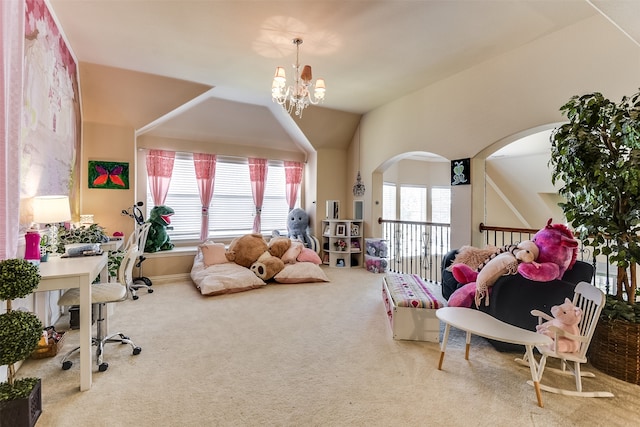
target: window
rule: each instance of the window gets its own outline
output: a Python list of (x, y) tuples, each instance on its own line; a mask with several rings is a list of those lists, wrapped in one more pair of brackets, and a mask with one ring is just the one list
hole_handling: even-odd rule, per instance
[[(209, 238), (227, 238), (252, 232), (255, 209), (252, 195), (248, 163), (246, 159), (218, 156), (217, 160), (214, 193), (209, 210)], [(174, 209), (175, 213), (172, 217), (171, 229), (167, 231), (173, 241), (189, 241), (199, 240), (201, 219), (201, 203), (196, 181), (192, 154), (177, 152), (170, 187), (165, 204)], [(287, 203), (285, 189), (286, 185), (284, 165), (283, 161), (270, 161), (261, 216), (262, 233), (271, 234), (274, 229), (286, 235), (289, 208)], [(155, 205), (147, 188), (147, 205), (149, 210)], [(295, 207), (299, 207), (299, 198)]]
[(426, 209), (427, 205), (427, 194), (426, 187), (416, 186), (403, 186), (400, 187), (400, 219), (406, 221), (426, 221), (427, 219)]
[(383, 187), (383, 219), (394, 220), (396, 219), (396, 185), (393, 183), (384, 182)]
[(442, 223), (450, 223), (451, 211), (451, 189), (448, 187), (433, 187), (431, 190), (431, 222)]

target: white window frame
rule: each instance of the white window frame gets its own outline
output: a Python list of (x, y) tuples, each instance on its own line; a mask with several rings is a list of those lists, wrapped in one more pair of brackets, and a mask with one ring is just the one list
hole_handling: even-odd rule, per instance
[[(209, 206), (209, 240), (228, 241), (235, 237), (252, 232), (255, 209), (252, 196), (249, 172), (248, 159), (228, 156), (217, 156), (216, 175), (212, 200)], [(176, 152), (173, 175), (165, 204), (176, 212), (172, 217), (172, 224), (168, 231), (171, 241), (179, 245), (187, 245), (199, 242), (201, 218), (201, 204), (196, 182), (192, 153)], [(286, 236), (287, 232), (286, 226), (289, 209), (286, 200), (284, 162), (277, 160), (269, 160), (265, 192), (261, 214), (262, 234), (268, 236), (275, 230)], [(154, 205), (148, 186), (146, 187), (146, 198), (147, 216)], [(300, 193), (295, 206), (300, 207)]]

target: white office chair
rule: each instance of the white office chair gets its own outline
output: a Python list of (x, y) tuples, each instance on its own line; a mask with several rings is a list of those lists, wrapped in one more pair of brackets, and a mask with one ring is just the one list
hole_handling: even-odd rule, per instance
[[(143, 255), (148, 233), (151, 225), (151, 223), (144, 223), (140, 224), (136, 223), (134, 231), (130, 236), (127, 242), (127, 249), (133, 246), (137, 246), (139, 250), (136, 258), (135, 267), (140, 268), (142, 263), (146, 259)], [(137, 300), (139, 297), (137, 294), (137, 290), (142, 289), (146, 289), (148, 293), (153, 293), (152, 284), (151, 280), (145, 277), (135, 277), (127, 286), (133, 300)]]
[[(104, 324), (108, 315), (105, 304), (122, 301), (127, 298), (128, 285), (132, 282), (132, 272), (135, 260), (139, 253), (137, 246), (133, 245), (127, 251), (118, 270), (118, 282), (112, 282), (92, 284), (92, 307), (97, 306), (97, 326), (96, 336), (92, 338), (92, 345), (96, 346), (96, 361), (100, 372), (106, 371), (109, 364), (103, 361), (104, 344), (114, 342), (131, 345), (133, 355), (139, 355), (142, 349), (134, 344), (128, 337), (119, 332), (104, 336), (107, 332)], [(73, 288), (64, 292), (58, 301), (58, 305), (63, 306), (80, 305), (80, 288)], [(66, 353), (62, 361), (62, 369), (67, 370), (72, 367), (72, 362), (67, 359), (81, 347), (77, 347)]]
[[(600, 314), (605, 302), (605, 295), (600, 289), (586, 282), (580, 282), (576, 286), (573, 300), (573, 304), (582, 310), (582, 317), (578, 325), (580, 333), (579, 335), (573, 335), (559, 328), (554, 327), (550, 328), (555, 332), (555, 341), (561, 336), (568, 337), (579, 342), (580, 346), (576, 352), (568, 353), (556, 351), (553, 347), (543, 346), (536, 347), (541, 354), (539, 362), (528, 360), (527, 356), (516, 359), (516, 362), (527, 365), (531, 363), (537, 363), (538, 369), (538, 376), (537, 380), (540, 384), (540, 389), (545, 391), (569, 396), (592, 397), (613, 397), (613, 393), (602, 391), (587, 392), (582, 390), (582, 377), (595, 377), (592, 372), (581, 372), (580, 365), (587, 362), (586, 354), (596, 327)], [(576, 390), (569, 390), (545, 385), (541, 383), (542, 376), (544, 372), (546, 363), (548, 357), (560, 359), (561, 369), (548, 368), (546, 370), (569, 376), (574, 376), (575, 380)], [(553, 318), (549, 315), (537, 310), (532, 310), (531, 314), (539, 317), (539, 323)], [(532, 386), (534, 381), (528, 381)]]

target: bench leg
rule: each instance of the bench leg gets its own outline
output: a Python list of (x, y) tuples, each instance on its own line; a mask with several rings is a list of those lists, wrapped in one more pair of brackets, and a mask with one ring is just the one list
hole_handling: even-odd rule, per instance
[(445, 328), (444, 330), (443, 337), (441, 345), (441, 350), (438, 367), (438, 370), (441, 370), (442, 365), (444, 358), (446, 347), (448, 341), (450, 326), (449, 324), (445, 324)]
[(542, 396), (540, 386), (538, 371), (538, 366), (534, 358), (533, 351), (533, 346), (529, 345), (526, 345), (526, 352), (528, 361), (535, 390), (537, 401), (539, 407), (544, 407), (542, 400)]
[(471, 337), (471, 333), (467, 331), (466, 336), (465, 357), (465, 360), (469, 360), (470, 344)]

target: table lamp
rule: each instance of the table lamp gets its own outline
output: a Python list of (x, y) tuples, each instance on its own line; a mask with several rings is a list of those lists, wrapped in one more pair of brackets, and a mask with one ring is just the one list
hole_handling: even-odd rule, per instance
[(48, 228), (48, 245), (55, 249), (57, 245), (58, 224), (71, 220), (71, 214), (68, 196), (54, 195), (51, 196), (39, 196), (34, 198), (33, 203), (33, 221), (42, 224), (46, 224)]

